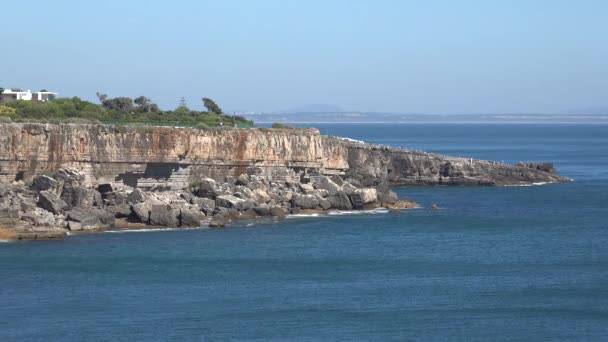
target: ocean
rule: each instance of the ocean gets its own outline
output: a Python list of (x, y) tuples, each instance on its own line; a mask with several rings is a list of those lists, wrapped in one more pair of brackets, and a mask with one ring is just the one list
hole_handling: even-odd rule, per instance
[[(72, 235), (61, 241), (0, 243), (0, 341), (203, 341), (246, 340), (269, 341), (363, 340), (486, 341), (608, 341), (608, 125), (510, 124), (317, 124), (322, 133), (461, 156), (510, 162), (525, 161), (553, 161), (559, 173), (574, 179), (569, 183), (511, 187), (396, 187), (397, 194), (417, 201), (423, 208), (397, 212), (376, 211), (359, 214), (288, 218), (280, 221), (241, 222), (228, 229), (193, 229)], [(438, 210), (429, 209), (431, 204), (438, 204)]]

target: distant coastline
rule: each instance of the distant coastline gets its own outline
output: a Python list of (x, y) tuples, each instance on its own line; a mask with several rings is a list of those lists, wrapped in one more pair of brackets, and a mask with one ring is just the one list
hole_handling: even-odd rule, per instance
[(364, 124), (397, 123), (403, 124), (410, 123), (430, 124), (434, 123), (469, 124), (487, 123), (498, 124), (559, 124), (563, 123), (572, 124), (608, 123), (608, 114), (599, 114), (595, 115), (589, 114), (582, 115), (568, 114), (459, 114), (449, 115), (427, 114), (403, 114), (381, 113), (362, 113), (342, 112), (336, 113), (304, 112), (296, 113), (253, 113), (241, 114), (246, 118), (254, 121), (259, 124), (263, 124), (275, 122), (308, 124), (306, 123), (353, 123)]

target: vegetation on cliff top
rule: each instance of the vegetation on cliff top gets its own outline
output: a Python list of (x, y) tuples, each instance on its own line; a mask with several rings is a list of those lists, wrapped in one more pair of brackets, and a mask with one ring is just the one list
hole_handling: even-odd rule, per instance
[(203, 103), (207, 110), (203, 111), (191, 110), (183, 102), (174, 110), (163, 111), (147, 97), (141, 96), (134, 99), (126, 97), (109, 98), (106, 94), (96, 93), (101, 103), (97, 104), (76, 97), (68, 98), (57, 98), (47, 102), (38, 102), (19, 100), (8, 101), (0, 105), (0, 116), (10, 118), (14, 121), (46, 121), (50, 122), (67, 121), (74, 119), (82, 119), (92, 121), (96, 120), (103, 123), (120, 124), (138, 123), (166, 125), (189, 126), (201, 125), (214, 126), (220, 125), (246, 127), (252, 126), (252, 121), (240, 116), (225, 115), (214, 101), (208, 98), (203, 98)]

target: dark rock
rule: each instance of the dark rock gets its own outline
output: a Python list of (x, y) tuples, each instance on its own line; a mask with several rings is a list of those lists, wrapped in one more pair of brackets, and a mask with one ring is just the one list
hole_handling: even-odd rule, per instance
[(41, 175), (39, 176), (35, 176), (32, 181), (32, 189), (37, 192), (47, 190), (55, 191), (56, 192), (59, 186), (59, 183), (54, 179), (45, 175)]
[(67, 208), (67, 204), (60, 198), (54, 193), (47, 190), (45, 190), (40, 192), (38, 203), (38, 206), (54, 214), (58, 214), (59, 213), (66, 208)]
[(102, 194), (113, 192), (113, 188), (112, 184), (108, 183), (103, 183), (105, 184), (99, 184), (97, 188), (98, 191)]
[(270, 208), (268, 207), (254, 207), (253, 209), (258, 216), (269, 216), (271, 215)]

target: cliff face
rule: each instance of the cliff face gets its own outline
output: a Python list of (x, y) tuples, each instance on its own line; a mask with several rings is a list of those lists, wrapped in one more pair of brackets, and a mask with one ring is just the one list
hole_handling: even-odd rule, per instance
[(181, 188), (202, 177), (210, 177), (221, 181), (227, 176), (238, 176), (244, 173), (259, 175), (272, 180), (300, 180), (322, 175), (337, 175), (357, 180), (365, 185), (396, 184), (448, 184), (495, 185), (563, 181), (567, 179), (555, 174), (550, 164), (505, 165), (492, 162), (442, 156), (422, 152), (357, 143), (304, 130), (237, 129), (231, 130), (203, 130), (167, 127), (119, 127), (103, 125), (51, 124), (0, 124), (0, 181), (27, 180), (37, 174), (47, 173), (62, 167), (78, 168), (84, 172), (88, 184), (114, 183), (143, 188)]

